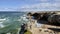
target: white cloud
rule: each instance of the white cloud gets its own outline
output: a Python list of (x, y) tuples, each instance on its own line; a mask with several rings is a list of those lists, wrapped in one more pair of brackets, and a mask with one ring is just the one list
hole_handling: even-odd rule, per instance
[(38, 11), (43, 10), (60, 10), (60, 3), (52, 3), (54, 4), (50, 3), (39, 3), (39, 4), (27, 5), (21, 7), (20, 10), (40, 10)]
[[(0, 12), (1, 10), (5, 11), (9, 11), (12, 10), (10, 11), (21, 10), (25, 10), (23, 11), (28, 10), (32, 11), (33, 10), (38, 11), (42, 10), (40, 11), (45, 10), (60, 10), (60, 0), (28, 0), (29, 1), (38, 1), (42, 2), (44, 3), (38, 3), (29, 5), (28, 4), (24, 6), (17, 8), (0, 8)], [(50, 2), (50, 3), (47, 1), (55, 1), (52, 3)], [(43, 2), (47, 2), (48, 3), (45, 3)], [(28, 1), (26, 0), (24, 0), (26, 1)]]
[(50, 1), (48, 0), (39, 0), (42, 1)]
[(48, 1), (55, 2), (60, 2), (60, 0), (26, 0), (24, 1), (31, 2), (40, 2), (38, 1), (43, 2), (50, 2)]
[[(50, 1), (48, 0), (39, 0), (42, 1)], [(60, 0), (51, 0), (54, 1), (60, 1)]]
[(60, 0), (54, 0), (56, 1), (60, 1)]
[[(48, 1), (46, 0), (31, 0), (34, 1)], [(29, 0), (24, 0), (27, 1)]]
[(16, 11), (18, 9), (16, 8), (0, 8), (0, 11)]

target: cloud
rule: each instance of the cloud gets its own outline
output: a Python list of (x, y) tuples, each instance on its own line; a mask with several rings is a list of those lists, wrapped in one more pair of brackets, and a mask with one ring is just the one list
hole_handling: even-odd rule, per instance
[(60, 0), (24, 0), (27, 2), (46, 2), (44, 3), (49, 2), (60, 2)]
[(50, 1), (48, 0), (37, 0), (40, 1)]
[[(23, 10), (26, 11), (24, 10), (29, 11), (33, 11), (31, 10), (40, 11), (44, 11), (51, 10), (55, 11), (56, 10), (60, 10), (60, 0), (31, 0), (34, 1), (40, 1), (40, 3), (32, 4), (30, 5), (28, 4), (24, 6), (20, 7), (19, 11), (20, 10)], [(50, 2), (49, 3), (49, 1), (50, 1)]]
[[(49, 0), (39, 0), (42, 1), (51, 1)], [(60, 1), (60, 0), (50, 0), (53, 1)]]
[[(60, 0), (24, 0), (24, 2), (23, 4), (25, 5), (20, 6), (21, 7), (16, 8), (12, 7), (14, 8), (0, 8), (0, 12), (1, 10), (6, 11), (11, 11), (9, 10), (14, 11), (16, 10), (21, 11), (40, 11), (53, 10), (60, 10)], [(24, 3), (27, 3), (25, 4)]]
[(48, 1), (46, 0), (23, 0), (26, 1)]
[(39, 11), (44, 10), (60, 10), (60, 3), (52, 3), (54, 4), (50, 3), (39, 3), (39, 4), (27, 5), (21, 7), (20, 10), (25, 10), (23, 11), (28, 10), (35, 10)]
[(17, 11), (17, 8), (0, 8), (0, 11)]
[(56, 1), (60, 1), (60, 0), (53, 0)]

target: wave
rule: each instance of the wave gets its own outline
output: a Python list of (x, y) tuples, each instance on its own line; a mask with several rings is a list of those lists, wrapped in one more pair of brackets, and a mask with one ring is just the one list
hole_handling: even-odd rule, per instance
[(5, 21), (6, 19), (5, 17), (4, 19), (0, 19), (0, 21)]
[[(10, 13), (5, 15), (5, 14), (2, 15), (0, 14), (0, 16), (1, 18), (0, 18), (0, 30), (1, 28), (5, 28), (5, 29), (12, 29), (13, 28), (13, 29), (20, 28), (21, 25), (24, 23), (27, 23), (30, 20), (26, 19), (28, 17), (26, 15), (24, 12), (23, 14), (14, 13), (13, 15), (12, 14), (10, 15)], [(7, 27), (7, 28), (6, 28)], [(0, 31), (1, 31), (1, 30)]]
[(17, 20), (20, 21), (22, 23), (27, 23), (28, 21), (27, 16), (26, 18), (26, 14), (23, 15), (19, 17), (21, 18)]

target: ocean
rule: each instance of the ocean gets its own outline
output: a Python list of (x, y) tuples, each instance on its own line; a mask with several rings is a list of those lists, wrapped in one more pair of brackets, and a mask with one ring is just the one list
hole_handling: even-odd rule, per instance
[(18, 28), (20, 28), (23, 23), (27, 23), (28, 21), (28, 19), (26, 19), (26, 14), (28, 13), (24, 12), (0, 12), (0, 33), (8, 33), (8, 32)]

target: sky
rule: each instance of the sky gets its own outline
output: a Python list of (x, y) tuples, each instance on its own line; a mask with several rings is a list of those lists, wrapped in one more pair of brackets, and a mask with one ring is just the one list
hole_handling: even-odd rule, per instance
[(60, 0), (0, 0), (0, 11), (60, 11)]

